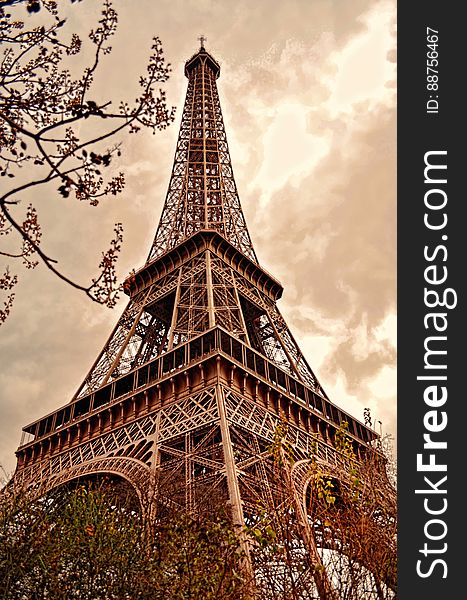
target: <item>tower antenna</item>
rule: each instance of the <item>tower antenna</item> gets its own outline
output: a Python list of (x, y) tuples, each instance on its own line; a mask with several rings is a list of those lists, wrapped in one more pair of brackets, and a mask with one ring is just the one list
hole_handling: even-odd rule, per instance
[(203, 35), (202, 35), (197, 39), (200, 41), (200, 45), (201, 49), (205, 49), (204, 44), (205, 41), (207, 41), (207, 38)]

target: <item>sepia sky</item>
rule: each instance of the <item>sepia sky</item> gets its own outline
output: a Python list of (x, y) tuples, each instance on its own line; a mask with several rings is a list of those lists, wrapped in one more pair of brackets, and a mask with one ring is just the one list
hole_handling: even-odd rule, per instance
[[(153, 135), (146, 131), (123, 138), (123, 152), (116, 169), (126, 172), (126, 188), (120, 196), (104, 199), (96, 209), (61, 197), (52, 189), (38, 189), (22, 203), (34, 200), (43, 229), (42, 246), (66, 274), (85, 284), (96, 274), (101, 252), (108, 247), (115, 221), (124, 223), (124, 247), (118, 264), (121, 279), (145, 262), (156, 230), (169, 180), (187, 82), (183, 74), (183, 63), (197, 51), (201, 34), (207, 37), (206, 48), (222, 66), (218, 85), (235, 178), (249, 230), (260, 264), (284, 285), (284, 294), (278, 305), (308, 361), (331, 400), (363, 422), (363, 409), (369, 407), (378, 432), (396, 435), (396, 212), (395, 1), (345, 0), (230, 1), (226, 0), (113, 0), (119, 16), (118, 30), (112, 42), (113, 52), (103, 60), (95, 86), (96, 100), (133, 99), (138, 92), (138, 76), (144, 72), (153, 36), (160, 36), (173, 73), (165, 86), (169, 104), (177, 107), (176, 120), (166, 131)], [(0, 330), (0, 464), (8, 475), (13, 472), (22, 427), (71, 400), (127, 303), (124, 296), (113, 311), (96, 304), (51, 275), (43, 266), (29, 272), (21, 271), (13, 312)], [(99, 18), (100, 2), (87, 0), (74, 4), (62, 2), (68, 19), (63, 35), (79, 32), (83, 39)], [(28, 18), (38, 21), (46, 16), (39, 13)]]

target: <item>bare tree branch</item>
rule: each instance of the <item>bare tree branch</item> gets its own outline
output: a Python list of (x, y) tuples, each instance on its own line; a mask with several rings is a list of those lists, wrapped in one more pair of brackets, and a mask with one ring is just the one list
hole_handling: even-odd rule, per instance
[[(89, 97), (102, 59), (111, 52), (109, 41), (116, 31), (119, 17), (109, 0), (104, 0), (101, 17), (97, 25), (88, 36), (94, 47), (88, 66), (84, 68), (80, 77), (74, 79), (63, 63), (64, 57), (72, 57), (81, 52), (82, 42), (75, 32), (68, 41), (61, 30), (67, 22), (59, 16), (56, 2), (52, 0), (12, 0), (0, 3), (0, 40), (4, 49), (0, 67), (0, 176), (2, 183), (18, 181), (17, 185), (3, 186), (0, 198), (0, 233), (12, 232), (19, 242), (19, 248), (15, 250), (10, 244), (0, 250), (1, 255), (13, 260), (21, 260), (25, 268), (33, 268), (40, 262), (64, 282), (83, 292), (93, 300), (111, 307), (115, 305), (120, 289), (115, 272), (115, 265), (122, 241), (122, 225), (117, 223), (108, 250), (102, 253), (98, 274), (86, 285), (75, 281), (58, 267), (58, 259), (48, 255), (41, 245), (42, 234), (35, 206), (28, 205), (24, 220), (17, 216), (22, 194), (38, 187), (58, 182), (57, 193), (64, 198), (72, 196), (95, 207), (103, 197), (116, 195), (123, 190), (125, 181), (123, 172), (106, 178), (105, 173), (115, 157), (121, 154), (120, 139), (105, 149), (103, 145), (126, 131), (134, 134), (143, 127), (155, 132), (165, 128), (174, 120), (174, 108), (168, 109), (164, 91), (155, 89), (156, 84), (164, 83), (169, 77), (170, 65), (166, 65), (160, 40), (154, 39), (145, 76), (138, 77), (141, 92), (134, 102), (107, 100), (99, 104)], [(13, 14), (21, 3), (31, 14), (43, 9), (44, 25), (27, 28), (23, 21), (6, 12), (8, 6)], [(0, 325), (11, 309), (13, 298), (11, 293), (0, 316)]]

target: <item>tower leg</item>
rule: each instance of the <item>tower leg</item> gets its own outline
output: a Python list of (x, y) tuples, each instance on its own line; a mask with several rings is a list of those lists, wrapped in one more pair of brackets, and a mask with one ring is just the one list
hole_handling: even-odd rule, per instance
[(229, 428), (226, 416), (224, 400), (221, 388), (218, 384), (216, 390), (216, 398), (220, 423), (228, 490), (230, 504), (233, 523), (238, 532), (241, 548), (245, 555), (244, 564), (244, 570), (247, 581), (251, 583), (251, 592), (253, 597), (255, 587), (254, 570), (252, 564), (249, 545), (244, 529), (245, 524), (241, 498), (235, 462)]
[(146, 505), (143, 509), (144, 512), (149, 539), (153, 539), (154, 527), (157, 516), (157, 506), (159, 499), (159, 474), (160, 461), (159, 438), (161, 411), (159, 411), (156, 418), (156, 426), (154, 436), (154, 440), (155, 444), (151, 463)]

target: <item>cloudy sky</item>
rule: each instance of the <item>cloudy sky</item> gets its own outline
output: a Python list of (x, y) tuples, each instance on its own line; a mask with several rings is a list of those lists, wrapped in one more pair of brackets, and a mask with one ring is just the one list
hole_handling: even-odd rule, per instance
[[(225, 0), (113, 0), (119, 15), (118, 31), (112, 42), (113, 52), (102, 63), (95, 97), (115, 100), (135, 97), (139, 73), (143, 73), (153, 35), (160, 36), (173, 71), (166, 87), (169, 104), (177, 107), (176, 121), (167, 130), (154, 136), (146, 132), (126, 137), (118, 169), (126, 171), (125, 191), (93, 208), (60, 197), (51, 190), (36, 190), (34, 200), (44, 231), (42, 245), (68, 275), (85, 284), (95, 275), (101, 251), (107, 248), (116, 221), (124, 224), (124, 246), (118, 266), (121, 278), (145, 262), (158, 223), (170, 175), (187, 82), (182, 65), (198, 48), (200, 34), (207, 36), (206, 48), (222, 64), (218, 85), (237, 186), (252, 240), (261, 265), (283, 283), (284, 294), (278, 305), (306, 357), (332, 401), (363, 421), (363, 408), (369, 407), (378, 432), (396, 435), (396, 251), (395, 0), (345, 0), (231, 1)], [(21, 273), (13, 311), (0, 330), (0, 465), (11, 474), (23, 426), (70, 401), (127, 303), (124, 297), (114, 311), (101, 307), (59, 281), (43, 267)], [(83, 37), (99, 17), (99, 2), (84, 1), (66, 6), (68, 35), (77, 30)]]

